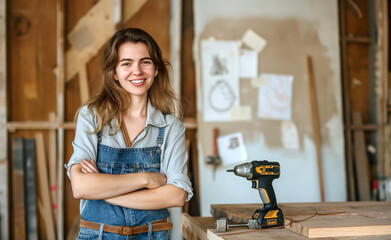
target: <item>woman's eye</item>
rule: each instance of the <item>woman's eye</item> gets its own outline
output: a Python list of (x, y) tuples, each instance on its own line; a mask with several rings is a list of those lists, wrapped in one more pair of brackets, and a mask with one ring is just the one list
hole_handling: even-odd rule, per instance
[(148, 60), (144, 60), (146, 61), (142, 61), (143, 66), (144, 65), (148, 65), (152, 64), (152, 61)]
[(124, 67), (130, 66), (130, 63), (122, 63), (121, 66), (126, 66)]

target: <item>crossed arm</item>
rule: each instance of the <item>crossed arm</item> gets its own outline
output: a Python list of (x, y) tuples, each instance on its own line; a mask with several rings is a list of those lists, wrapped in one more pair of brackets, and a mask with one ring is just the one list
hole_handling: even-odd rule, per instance
[[(71, 184), (74, 197), (78, 199), (88, 199), (93, 200), (102, 199), (111, 204), (129, 208), (148, 210), (159, 209), (171, 207), (180, 207), (184, 205), (187, 196), (187, 192), (171, 184), (166, 184), (167, 180), (165, 175), (160, 173), (144, 172), (124, 174), (120, 174), (116, 175), (99, 173), (96, 164), (94, 160), (89, 161), (84, 159), (80, 164), (74, 164), (71, 169)], [(135, 191), (145, 187), (145, 190)]]

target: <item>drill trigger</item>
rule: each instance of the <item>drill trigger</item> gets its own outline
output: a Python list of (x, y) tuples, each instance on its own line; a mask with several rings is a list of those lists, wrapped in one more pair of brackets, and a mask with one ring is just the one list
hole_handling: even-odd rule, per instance
[(263, 188), (259, 188), (259, 194), (264, 204), (266, 204), (270, 203), (270, 200), (266, 190)]

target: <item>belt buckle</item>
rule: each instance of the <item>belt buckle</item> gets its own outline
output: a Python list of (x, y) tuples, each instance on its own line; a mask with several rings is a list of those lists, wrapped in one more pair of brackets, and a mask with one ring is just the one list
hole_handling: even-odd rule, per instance
[[(119, 229), (119, 234), (125, 236), (125, 235), (129, 235), (129, 239), (132, 239), (136, 237), (135, 233), (134, 235), (133, 232), (133, 228), (131, 227), (124, 226), (120, 226)], [(129, 227), (130, 229), (132, 231), (129, 231)]]
[(123, 226), (119, 226), (119, 233), (120, 235), (124, 235), (124, 230)]

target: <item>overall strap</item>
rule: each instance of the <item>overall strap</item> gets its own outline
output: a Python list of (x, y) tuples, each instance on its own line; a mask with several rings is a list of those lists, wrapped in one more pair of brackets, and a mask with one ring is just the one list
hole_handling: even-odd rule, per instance
[(100, 147), (100, 146), (102, 139), (102, 135), (100, 130), (97, 134), (98, 138), (97, 149), (101, 148)]

